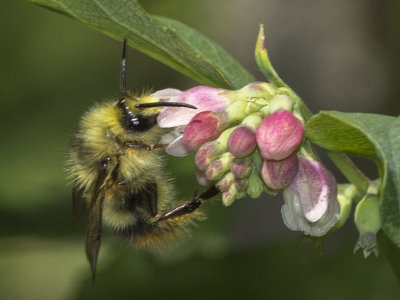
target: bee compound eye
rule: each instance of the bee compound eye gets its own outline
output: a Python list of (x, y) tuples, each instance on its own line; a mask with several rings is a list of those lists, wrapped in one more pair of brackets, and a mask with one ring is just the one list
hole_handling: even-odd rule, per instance
[(157, 115), (146, 116), (142, 116), (138, 115), (134, 116), (136, 117), (130, 118), (124, 122), (126, 128), (132, 131), (138, 132), (142, 132), (150, 129), (156, 125), (157, 123), (157, 116), (159, 115), (155, 114)]

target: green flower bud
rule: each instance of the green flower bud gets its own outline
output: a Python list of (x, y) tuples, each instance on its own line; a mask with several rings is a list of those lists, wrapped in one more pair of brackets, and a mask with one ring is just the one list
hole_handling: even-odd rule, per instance
[(233, 173), (231, 172), (229, 172), (224, 175), (224, 176), (216, 185), (216, 186), (221, 193), (228, 191), (230, 187), (234, 182), (235, 181), (235, 177)]
[(262, 194), (264, 185), (263, 182), (257, 174), (253, 171), (248, 180), (248, 184), (247, 193), (250, 197), (255, 199), (259, 197)]
[(238, 90), (234, 91), (227, 92), (223, 95), (233, 100), (233, 101), (238, 100), (244, 100), (251, 101), (258, 100), (266, 102), (276, 93), (276, 88), (270, 84), (265, 82), (254, 82), (249, 84)]
[(208, 166), (205, 172), (206, 178), (210, 181), (215, 181), (219, 179), (224, 173), (230, 169), (231, 162), (233, 161), (234, 157), (231, 153), (227, 152), (226, 152), (217, 160), (208, 165)]
[(363, 249), (364, 257), (368, 257), (373, 251), (377, 257), (379, 251), (378, 246), (376, 240), (376, 233), (380, 230), (381, 226), (379, 211), (379, 199), (376, 195), (368, 194), (357, 204), (354, 215), (354, 221), (357, 228), (360, 234), (359, 239), (355, 246), (354, 251), (355, 252), (359, 249)]
[(284, 94), (277, 94), (279, 95), (275, 95), (271, 100), (269, 106), (270, 113), (272, 113), (283, 110), (293, 111), (293, 101), (288, 95)]
[(236, 188), (235, 184), (232, 184), (228, 190), (228, 191), (222, 193), (222, 201), (224, 205), (225, 206), (229, 206), (233, 203), (236, 198), (236, 196), (238, 192)]
[(244, 118), (241, 124), (244, 125), (245, 125), (253, 129), (254, 130), (256, 130), (259, 125), (262, 121), (263, 118), (257, 113), (258, 114), (252, 114)]
[(209, 164), (218, 159), (224, 153), (228, 151), (227, 145), (229, 137), (232, 132), (235, 128), (235, 126), (224, 131), (216, 140), (203, 144), (196, 153), (195, 160), (196, 165), (199, 170), (205, 170)]
[(238, 123), (242, 120), (245, 115), (249, 113), (249, 105), (255, 105), (244, 100), (237, 100), (227, 107), (226, 111), (227, 117), (227, 122), (230, 124)]
[(258, 112), (263, 118), (270, 114), (271, 113), (269, 104), (267, 105), (266, 105), (261, 108), (260, 109)]

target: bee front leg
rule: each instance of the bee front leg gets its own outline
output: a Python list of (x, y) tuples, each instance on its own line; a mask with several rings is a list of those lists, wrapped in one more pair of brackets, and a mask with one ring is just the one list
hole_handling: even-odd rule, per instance
[(143, 150), (152, 151), (158, 149), (164, 149), (169, 145), (167, 144), (148, 144), (130, 143), (129, 142), (125, 144), (127, 148), (138, 150)]
[(214, 185), (207, 190), (192, 200), (183, 204), (160, 216), (157, 220), (157, 222), (158, 222), (188, 214), (196, 210), (202, 204), (204, 200), (207, 200), (213, 197), (219, 193), (219, 191)]

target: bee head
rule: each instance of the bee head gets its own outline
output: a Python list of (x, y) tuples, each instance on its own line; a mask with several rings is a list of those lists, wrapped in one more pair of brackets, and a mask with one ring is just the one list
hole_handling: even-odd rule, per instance
[(186, 107), (194, 109), (197, 108), (189, 104), (163, 101), (163, 99), (149, 95), (143, 95), (139, 97), (135, 97), (127, 94), (126, 89), (126, 47), (127, 41), (124, 37), (123, 43), (123, 47), (121, 63), (121, 69), (120, 88), (122, 96), (117, 105), (122, 114), (121, 123), (124, 128), (135, 133), (148, 131), (157, 124), (157, 117), (162, 108), (166, 106), (173, 106)]
[(176, 102), (167, 102), (155, 97), (150, 96), (152, 95), (138, 97), (138, 98), (131, 96), (127, 95), (118, 100), (118, 106), (122, 114), (121, 120), (123, 127), (131, 131), (138, 132), (142, 132), (146, 131), (150, 129), (157, 124), (157, 118), (159, 113), (163, 107), (170, 106), (181, 107), (185, 107), (193, 109), (198, 109), (194, 106), (189, 104)]

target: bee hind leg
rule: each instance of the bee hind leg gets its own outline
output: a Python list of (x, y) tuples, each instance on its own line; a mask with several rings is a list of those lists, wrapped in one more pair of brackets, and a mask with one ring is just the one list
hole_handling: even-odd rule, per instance
[(212, 186), (204, 192), (198, 196), (197, 196), (192, 200), (181, 205), (164, 214), (159, 217), (158, 216), (157, 222), (163, 221), (169, 219), (175, 218), (184, 215), (191, 213), (201, 206), (204, 200), (207, 200), (213, 197), (219, 193), (219, 192), (215, 186)]

